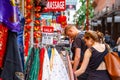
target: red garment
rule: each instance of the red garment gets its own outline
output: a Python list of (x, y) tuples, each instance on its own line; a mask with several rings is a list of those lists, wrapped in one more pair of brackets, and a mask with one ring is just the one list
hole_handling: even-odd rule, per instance
[(3, 80), (1, 77), (0, 80)]
[(6, 49), (6, 46), (8, 34), (8, 30), (6, 26), (2, 23), (0, 23), (0, 68), (2, 68), (3, 67), (4, 57)]
[(42, 78), (43, 66), (44, 59), (45, 49), (43, 47), (40, 52), (40, 57), (39, 55), (40, 61), (40, 65), (38, 77), (38, 80), (42, 80)]

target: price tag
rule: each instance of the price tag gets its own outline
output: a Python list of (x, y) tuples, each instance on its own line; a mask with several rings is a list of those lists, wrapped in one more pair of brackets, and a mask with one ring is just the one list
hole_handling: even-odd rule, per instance
[(52, 45), (53, 43), (53, 33), (42, 33), (42, 44), (47, 44)]

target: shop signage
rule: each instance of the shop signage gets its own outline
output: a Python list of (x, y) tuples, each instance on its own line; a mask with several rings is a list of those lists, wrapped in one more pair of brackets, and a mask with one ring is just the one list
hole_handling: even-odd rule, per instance
[(49, 33), (43, 32), (42, 35), (42, 44), (51, 44), (49, 45), (53, 44), (53, 33)]
[(47, 10), (52, 11), (64, 11), (66, 8), (66, 4), (65, 0), (48, 0), (47, 6)]
[(50, 26), (43, 26), (43, 32), (49, 33), (53, 33), (54, 32), (54, 28)]
[(49, 45), (53, 44), (53, 36), (54, 28), (51, 26), (43, 26), (42, 41), (42, 44), (51, 44)]
[(66, 0), (66, 5), (76, 5), (77, 4), (77, 0)]

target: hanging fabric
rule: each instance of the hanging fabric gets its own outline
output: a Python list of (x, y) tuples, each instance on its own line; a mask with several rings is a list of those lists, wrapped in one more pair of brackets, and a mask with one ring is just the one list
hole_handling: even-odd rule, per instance
[(18, 13), (18, 8), (15, 3), (15, 0), (0, 0), (0, 22), (4, 23), (9, 30), (13, 32), (19, 32), (20, 30), (20, 23), (18, 15), (17, 11)]
[(72, 67), (71, 63), (70, 58), (67, 51), (63, 50), (65, 51), (61, 51), (60, 55), (62, 60), (63, 60), (64, 63), (68, 74), (70, 79), (70, 80), (74, 80), (74, 77)]
[(53, 66), (53, 62), (55, 54), (54, 48), (51, 48), (51, 52), (50, 65), (50, 70), (52, 71)]
[(18, 15), (20, 19), (20, 32), (18, 32), (17, 40), (18, 44), (18, 46), (20, 53), (22, 61), (22, 65), (24, 69), (24, 51), (23, 38), (23, 33), (24, 29), (25, 19), (21, 12), (20, 11), (19, 9), (18, 11)]
[[(65, 51), (61, 51), (60, 55), (63, 62), (66, 68), (68, 75), (69, 73), (69, 66), (67, 56), (67, 52)], [(70, 76), (70, 75), (69, 74), (69, 76)]]
[(35, 52), (33, 63), (30, 71), (29, 79), (27, 80), (38, 80), (39, 67), (39, 49), (37, 48), (36, 47)]
[(47, 49), (49, 58), (50, 60), (51, 54), (51, 48), (50, 47)]
[(4, 56), (5, 56), (6, 46), (8, 34), (8, 30), (4, 24), (2, 23), (0, 23), (0, 68), (3, 68)]
[(22, 65), (20, 54), (18, 50), (17, 41), (17, 33), (9, 31), (8, 32), (8, 38), (6, 50), (5, 60), (3, 70), (1, 74), (1, 78), (4, 80), (24, 80), (24, 77)]
[(48, 54), (47, 50), (45, 48), (45, 53), (43, 66), (42, 79), (43, 80), (50, 80), (50, 67)]
[(25, 75), (25, 80), (29, 80), (30, 73), (33, 62), (34, 57), (35, 53), (35, 49), (34, 48), (30, 48), (29, 51), (28, 57), (26, 63), (24, 71)]
[(52, 48), (52, 53), (51, 58), (54, 58), (50, 60), (53, 61), (50, 63), (51, 67), (50, 65), (51, 70), (50, 68), (51, 71), (50, 76), (50, 80), (70, 80), (67, 72), (64, 64), (59, 54), (55, 48)]
[(42, 76), (43, 72), (42, 74), (43, 70), (43, 66), (44, 60), (45, 48), (41, 48), (40, 55), (39, 54), (40, 62), (40, 66), (39, 71), (38, 80), (42, 80)]

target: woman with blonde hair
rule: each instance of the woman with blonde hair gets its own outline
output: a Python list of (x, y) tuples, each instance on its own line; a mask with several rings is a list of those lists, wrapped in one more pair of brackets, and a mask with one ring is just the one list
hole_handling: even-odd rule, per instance
[(96, 33), (98, 36), (98, 41), (101, 43), (105, 43), (104, 38), (104, 34), (102, 32), (98, 31), (96, 31)]
[(105, 44), (100, 43), (99, 37), (98, 36), (95, 31), (87, 31), (84, 35), (84, 40), (86, 44), (88, 47), (88, 48), (85, 52), (85, 53), (84, 57), (83, 62), (80, 68), (76, 71), (75, 72), (76, 77), (83, 74), (86, 70), (87, 68), (89, 69), (89, 73), (88, 80), (111, 80), (107, 71), (106, 68), (104, 60), (104, 56), (108, 53), (108, 51), (105, 45)]

